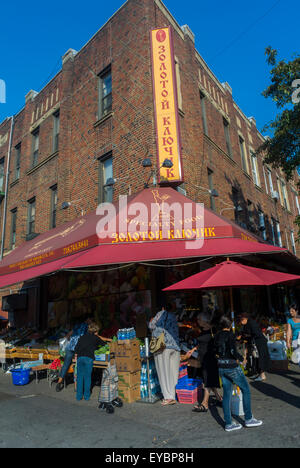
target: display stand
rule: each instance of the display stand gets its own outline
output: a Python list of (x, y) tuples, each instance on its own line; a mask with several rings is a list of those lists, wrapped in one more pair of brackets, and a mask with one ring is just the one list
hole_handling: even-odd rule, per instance
[(150, 379), (150, 367), (149, 365), (150, 359), (154, 359), (152, 358), (154, 357), (150, 356), (149, 347), (149, 338), (145, 338), (145, 345), (146, 353), (145, 351), (146, 356), (140, 360), (145, 361), (146, 361), (147, 365), (147, 372), (148, 392), (148, 397), (145, 397), (137, 401), (137, 403), (154, 404), (161, 399), (157, 395), (153, 395), (151, 390)]

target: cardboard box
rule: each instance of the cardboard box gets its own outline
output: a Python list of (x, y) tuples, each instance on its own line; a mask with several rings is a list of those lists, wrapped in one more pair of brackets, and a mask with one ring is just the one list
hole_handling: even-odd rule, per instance
[(116, 357), (116, 363), (117, 371), (120, 372), (128, 372), (133, 373), (141, 370), (141, 362), (140, 357)]
[(125, 341), (113, 342), (111, 343), (110, 348), (110, 352), (115, 354), (116, 357), (129, 357), (127, 358), (136, 357), (140, 358), (140, 345), (138, 341), (136, 340), (123, 340)]
[(136, 401), (141, 399), (140, 386), (141, 385), (135, 385), (137, 386), (131, 388), (121, 387), (119, 385), (118, 395), (119, 393), (119, 398), (121, 398), (124, 402), (128, 403), (132, 403)]
[(141, 371), (137, 371), (132, 373), (130, 372), (120, 372), (118, 373), (119, 381), (119, 386), (123, 388), (131, 388), (140, 385), (141, 379)]
[(289, 361), (287, 360), (271, 360), (271, 366), (270, 370), (273, 371), (288, 371), (289, 369)]

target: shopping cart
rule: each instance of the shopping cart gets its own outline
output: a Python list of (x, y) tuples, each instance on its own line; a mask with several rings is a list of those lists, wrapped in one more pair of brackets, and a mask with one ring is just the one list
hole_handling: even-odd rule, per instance
[(122, 400), (118, 396), (118, 378), (117, 369), (115, 363), (109, 363), (107, 367), (103, 372), (102, 381), (99, 396), (99, 409), (105, 411), (109, 414), (114, 413), (115, 408), (122, 408), (123, 404)]

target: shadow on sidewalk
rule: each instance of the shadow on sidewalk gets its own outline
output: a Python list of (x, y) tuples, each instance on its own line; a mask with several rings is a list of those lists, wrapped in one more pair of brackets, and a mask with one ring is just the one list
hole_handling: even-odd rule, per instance
[(254, 388), (265, 395), (271, 398), (280, 400), (286, 403), (299, 409), (300, 407), (300, 398), (270, 384), (265, 382), (252, 382), (251, 385)]

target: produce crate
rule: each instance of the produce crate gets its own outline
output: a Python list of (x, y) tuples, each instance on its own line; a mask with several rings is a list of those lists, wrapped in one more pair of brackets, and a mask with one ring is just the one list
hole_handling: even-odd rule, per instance
[(115, 354), (116, 357), (140, 357), (140, 345), (138, 341), (136, 340), (123, 340), (125, 341), (111, 342), (110, 347), (110, 352)]
[(140, 386), (139, 384), (131, 388), (119, 386), (118, 392), (119, 396), (124, 402), (128, 403), (132, 403), (138, 400), (140, 400), (141, 396), (140, 391)]
[(133, 372), (140, 371), (141, 369), (141, 362), (140, 357), (116, 357), (116, 361), (117, 371), (120, 372)]
[(119, 381), (119, 385), (120, 387), (131, 388), (137, 386), (135, 385), (140, 385), (141, 379), (141, 371), (137, 371), (132, 373), (130, 372), (118, 372)]

